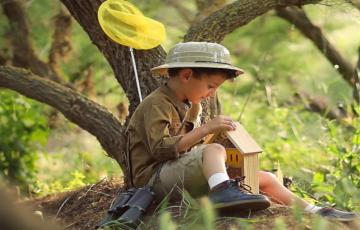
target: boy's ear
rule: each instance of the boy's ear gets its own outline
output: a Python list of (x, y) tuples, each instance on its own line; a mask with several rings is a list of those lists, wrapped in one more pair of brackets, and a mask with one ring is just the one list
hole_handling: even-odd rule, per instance
[(193, 73), (193, 71), (189, 68), (185, 68), (181, 70), (179, 76), (180, 74), (180, 77), (182, 80), (187, 81), (192, 77)]

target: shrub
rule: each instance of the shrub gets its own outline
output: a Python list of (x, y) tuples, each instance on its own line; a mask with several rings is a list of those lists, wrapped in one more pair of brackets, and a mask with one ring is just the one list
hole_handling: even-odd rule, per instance
[(43, 145), (46, 141), (48, 133), (46, 116), (42, 115), (43, 110), (40, 104), (26, 98), (10, 91), (0, 91), (0, 176), (5, 177), (8, 181), (19, 185), (22, 190), (23, 191), (27, 190), (29, 184), (35, 180), (36, 173), (37, 169), (35, 164), (38, 157), (37, 148), (39, 145)]

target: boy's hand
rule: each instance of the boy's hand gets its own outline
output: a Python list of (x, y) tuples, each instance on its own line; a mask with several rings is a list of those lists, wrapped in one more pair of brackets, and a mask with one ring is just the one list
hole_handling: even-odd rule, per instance
[(207, 134), (210, 134), (215, 133), (221, 131), (231, 131), (236, 129), (235, 123), (233, 121), (230, 117), (222, 115), (220, 115), (206, 123), (203, 127), (206, 129)]

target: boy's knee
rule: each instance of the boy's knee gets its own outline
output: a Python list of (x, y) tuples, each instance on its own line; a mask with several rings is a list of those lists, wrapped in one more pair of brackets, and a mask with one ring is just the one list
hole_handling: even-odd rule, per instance
[(206, 145), (206, 146), (204, 150), (203, 155), (209, 154), (214, 155), (214, 154), (218, 154), (225, 158), (226, 161), (226, 152), (225, 148), (221, 145), (216, 143), (213, 143), (211, 144)]
[(277, 178), (273, 173), (262, 171), (257, 172), (259, 173), (260, 184), (265, 185), (273, 184), (275, 183), (279, 183)]

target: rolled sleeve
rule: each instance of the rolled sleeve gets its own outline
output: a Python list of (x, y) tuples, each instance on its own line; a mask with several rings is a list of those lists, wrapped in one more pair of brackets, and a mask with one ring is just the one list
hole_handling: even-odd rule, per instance
[(171, 116), (171, 108), (163, 105), (158, 105), (154, 104), (156, 105), (152, 105), (149, 112), (144, 114), (144, 121), (145, 126), (147, 143), (148, 147), (155, 158), (162, 161), (167, 160), (174, 159), (179, 157), (179, 153), (177, 149), (177, 144), (183, 136), (182, 135), (172, 136), (170, 135), (169, 128), (172, 119)]

